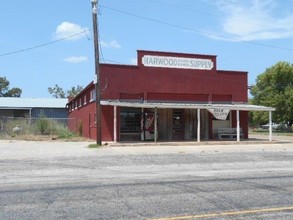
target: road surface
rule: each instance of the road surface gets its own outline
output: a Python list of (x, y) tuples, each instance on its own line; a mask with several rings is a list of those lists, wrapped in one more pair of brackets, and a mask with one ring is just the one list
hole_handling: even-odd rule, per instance
[(293, 220), (293, 143), (289, 141), (283, 143), (263, 144), (253, 143), (247, 144), (226, 144), (185, 146), (181, 144), (177, 146), (166, 146), (110, 147), (99, 149), (91, 149), (87, 148), (88, 143), (0, 141), (0, 219), (154, 219), (278, 219)]

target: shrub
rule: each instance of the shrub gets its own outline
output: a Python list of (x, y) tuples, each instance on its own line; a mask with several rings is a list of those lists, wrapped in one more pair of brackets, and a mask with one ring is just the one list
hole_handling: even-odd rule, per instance
[[(31, 128), (30, 123), (27, 118), (17, 118), (15, 119), (10, 119), (6, 122), (5, 127), (5, 132), (9, 135), (13, 136), (18, 135), (29, 134), (31, 132)], [(16, 128), (19, 128), (19, 131), (18, 129), (16, 133)]]
[(68, 128), (64, 127), (59, 127), (56, 131), (56, 135), (58, 135), (58, 138), (64, 139), (69, 138), (76, 137), (76, 134), (70, 131)]
[[(77, 137), (78, 135), (70, 131), (67, 126), (67, 119), (58, 119), (46, 118), (45, 114), (40, 114), (39, 118), (22, 118), (4, 117), (0, 117), (0, 139), (4, 139), (9, 137), (15, 137), (19, 136), (23, 137), (25, 136), (46, 135), (53, 135), (57, 138), (67, 139)], [(78, 130), (82, 132), (82, 124), (80, 130)]]
[(37, 120), (36, 125), (37, 131), (41, 133), (42, 135), (49, 134), (50, 134), (49, 123), (48, 119), (43, 116), (42, 116)]

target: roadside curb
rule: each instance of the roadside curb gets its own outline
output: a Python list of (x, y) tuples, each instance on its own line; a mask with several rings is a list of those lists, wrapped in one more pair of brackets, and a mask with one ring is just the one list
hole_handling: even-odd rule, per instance
[(240, 142), (234, 141), (208, 141), (198, 142), (194, 141), (194, 142), (191, 141), (185, 142), (186, 141), (174, 142), (127, 142), (107, 143), (108, 147), (138, 147), (157, 146), (203, 146), (224, 145), (248, 145), (269, 144), (267, 145), (274, 144), (279, 144), (290, 143), (285, 141), (280, 141), (274, 140), (270, 142), (271, 141), (257, 140), (245, 140)]

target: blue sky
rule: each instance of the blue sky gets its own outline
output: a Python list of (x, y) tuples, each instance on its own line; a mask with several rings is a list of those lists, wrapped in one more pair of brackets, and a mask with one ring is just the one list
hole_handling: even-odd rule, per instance
[[(99, 0), (99, 8), (100, 56), (101, 62), (124, 64), (135, 64), (137, 49), (217, 55), (217, 68), (225, 70), (240, 70), (249, 72), (249, 85), (254, 84), (257, 76), (279, 61), (285, 61), (293, 63), (293, 46), (292, 42), (293, 32), (293, 0), (155, 0)], [(51, 97), (47, 89), (57, 84), (67, 91), (72, 86), (80, 85), (84, 87), (94, 78), (94, 55), (92, 21), (92, 12), (90, 0), (58, 0), (42, 1), (32, 0), (24, 1), (17, 0), (13, 1), (0, 1), (0, 25), (1, 29), (0, 40), (0, 76), (4, 76), (11, 82), (10, 87), (19, 87), (23, 90), (22, 97), (40, 97), (47, 98)]]

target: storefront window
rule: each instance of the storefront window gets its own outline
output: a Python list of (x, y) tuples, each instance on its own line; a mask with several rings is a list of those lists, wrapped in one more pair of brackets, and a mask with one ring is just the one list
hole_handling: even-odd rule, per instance
[(123, 133), (140, 133), (141, 131), (141, 109), (133, 108), (122, 108), (120, 112), (120, 132)]

